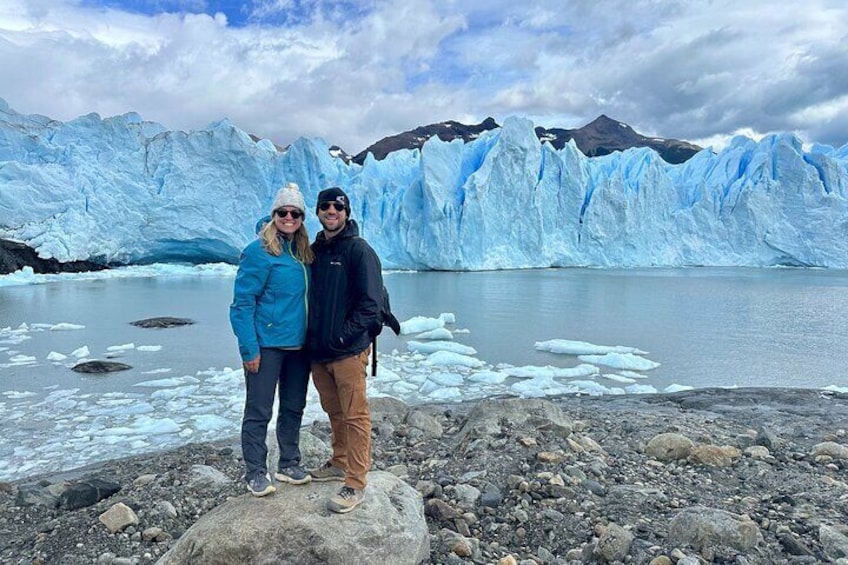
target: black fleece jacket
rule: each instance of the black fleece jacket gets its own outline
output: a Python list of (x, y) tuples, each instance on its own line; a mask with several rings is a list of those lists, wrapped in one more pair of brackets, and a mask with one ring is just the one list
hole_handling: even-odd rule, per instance
[(312, 272), (312, 283), (310, 289), (307, 340), (312, 360), (318, 362), (328, 362), (359, 354), (366, 349), (371, 342), (369, 332), (380, 328), (380, 307), (383, 283), (379, 258), (369, 244), (359, 236), (358, 226), (354, 220), (348, 220), (341, 233), (330, 239), (325, 238), (323, 231), (318, 234), (312, 248), (315, 254), (315, 259), (311, 266)]

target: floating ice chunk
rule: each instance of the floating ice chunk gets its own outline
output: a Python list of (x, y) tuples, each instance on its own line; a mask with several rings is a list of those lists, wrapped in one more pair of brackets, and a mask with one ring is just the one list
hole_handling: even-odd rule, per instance
[(391, 384), (391, 392), (400, 396), (403, 396), (419, 392), (419, 386), (414, 383), (410, 382), (402, 381)]
[(600, 355), (610, 353), (623, 353), (646, 354), (645, 352), (633, 347), (623, 346), (612, 346), (596, 345), (588, 342), (567, 340), (563, 339), (554, 339), (535, 343), (535, 350), (548, 351), (556, 354), (579, 355), (588, 355), (595, 354)]
[(608, 366), (619, 369), (646, 371), (660, 366), (660, 364), (640, 357), (631, 353), (608, 353), (603, 355), (582, 355), (578, 356), (579, 359), (588, 363), (595, 363)]
[(478, 351), (472, 347), (459, 343), (447, 341), (424, 342), (412, 341), (408, 341), (407, 346), (408, 350), (412, 352), (428, 353), (433, 353), (439, 351), (446, 351), (466, 355), (475, 355)]
[(461, 329), (454, 329), (453, 332), (454, 333), (469, 334), (471, 333), (470, 329), (463, 328)]
[(47, 360), (50, 361), (56, 362), (60, 362), (68, 358), (67, 357), (67, 356), (61, 353), (55, 352), (56, 351), (51, 351), (47, 356)]
[(2, 394), (8, 398), (13, 400), (18, 399), (26, 398), (36, 396), (36, 392), (26, 391), (4, 391)]
[(527, 398), (540, 398), (553, 395), (564, 394), (568, 394), (577, 392), (577, 387), (571, 384), (567, 385), (555, 380), (550, 375), (542, 375), (523, 381), (517, 382), (510, 386), (510, 391)]
[(599, 373), (599, 369), (593, 365), (587, 364), (581, 364), (572, 368), (567, 368), (548, 366), (526, 366), (516, 367), (504, 366), (501, 370), (510, 376), (521, 378), (535, 378), (539, 377), (560, 378), (573, 378), (594, 375)]
[(444, 340), (448, 341), (453, 340), (453, 336), (451, 331), (445, 328), (436, 328), (436, 329), (421, 333), (416, 336), (415, 335), (416, 339), (427, 340)]
[(161, 374), (170, 372), (173, 370), (170, 368), (160, 368), (158, 369), (157, 369), (146, 371), (141, 372), (141, 374)]
[(181, 427), (172, 418), (155, 418), (142, 415), (135, 420), (133, 427), (134, 433), (146, 435), (151, 434), (168, 434), (180, 432)]
[(154, 391), (151, 395), (151, 399), (159, 401), (164, 400), (164, 401), (179, 400), (183, 403), (179, 406), (172, 406), (171, 408), (181, 411), (185, 410), (187, 407), (186, 399), (196, 394), (199, 388), (199, 385), (190, 385), (188, 386), (182, 386), (174, 388), (164, 388)]
[(53, 325), (49, 327), (49, 330), (54, 331), (63, 331), (78, 330), (85, 329), (84, 325), (63, 322), (59, 323)]
[(71, 356), (78, 357), (76, 358), (81, 358), (90, 356), (90, 352), (88, 346), (83, 346), (71, 352)]
[(425, 365), (434, 366), (461, 366), (475, 368), (485, 365), (483, 361), (469, 356), (447, 351), (438, 351), (428, 356), (424, 363)]
[(636, 380), (630, 377), (625, 376), (620, 374), (609, 373), (601, 374), (601, 377), (620, 383), (625, 384), (632, 384), (636, 382)]
[(442, 386), (449, 386), (454, 387), (461, 386), (464, 382), (462, 376), (456, 373), (437, 372), (429, 375), (428, 380)]
[(105, 349), (110, 352), (114, 352), (131, 350), (135, 349), (135, 343), (128, 343), (126, 344), (109, 346)]
[(832, 384), (825, 387), (822, 390), (840, 393), (848, 393), (848, 387), (839, 386), (835, 385)]
[(649, 378), (646, 375), (632, 371), (624, 370), (620, 370), (618, 374), (628, 378), (637, 379), (645, 379)]
[(587, 380), (575, 380), (568, 383), (568, 384), (577, 387), (579, 393), (588, 394), (591, 396), (599, 396), (610, 393), (611, 389), (595, 381)]
[(195, 377), (186, 375), (186, 376), (155, 380), (138, 382), (133, 384), (134, 387), (151, 387), (156, 388), (180, 386), (190, 384), (196, 384), (202, 382)]
[(11, 356), (9, 360), (12, 364), (19, 365), (25, 365), (34, 363), (37, 361), (36, 357), (20, 354)]
[(9, 345), (18, 345), (23, 342), (32, 338), (33, 337), (24, 333), (14, 333), (17, 331), (13, 330), (4, 334), (0, 334), (4, 338), (0, 342), (0, 344)]
[(389, 383), (399, 381), (402, 379), (396, 372), (386, 368), (378, 363), (377, 374), (373, 379), (381, 383)]
[(446, 324), (455, 324), (455, 314), (453, 313), (442, 313), (439, 315), (439, 319)]
[(651, 394), (659, 392), (654, 386), (641, 384), (633, 384), (625, 387), (625, 389), (628, 393), (637, 394)]
[(693, 390), (694, 387), (687, 385), (682, 385), (674, 383), (669, 385), (665, 387), (664, 392), (669, 393), (684, 391)]
[(213, 414), (204, 414), (192, 416), (196, 429), (202, 432), (228, 430), (227, 429), (233, 428), (235, 423), (220, 416)]
[(466, 380), (476, 383), (483, 384), (502, 384), (508, 377), (508, 375), (504, 373), (495, 371), (478, 371), (480, 372), (475, 372), (468, 376)]
[(406, 335), (416, 333), (420, 333), (444, 327), (445, 323), (442, 319), (432, 318), (420, 316), (416, 316), (401, 323), (401, 334)]
[(461, 390), (456, 387), (442, 387), (430, 392), (428, 396), (428, 399), (435, 402), (461, 402), (463, 399)]
[(136, 347), (137, 352), (138, 351), (149, 352), (156, 352), (161, 350), (163, 346), (159, 345), (144, 345)]

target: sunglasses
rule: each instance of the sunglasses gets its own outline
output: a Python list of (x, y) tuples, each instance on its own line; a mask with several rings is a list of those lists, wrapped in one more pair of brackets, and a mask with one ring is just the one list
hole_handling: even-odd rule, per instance
[(293, 210), (277, 209), (274, 214), (280, 218), (285, 218), (290, 215), (295, 220), (299, 219), (303, 217), (303, 213), (298, 210)]
[(323, 211), (327, 211), (331, 207), (338, 212), (344, 211), (345, 209), (344, 205), (334, 202), (329, 201), (327, 202), (322, 202), (319, 206), (319, 210)]

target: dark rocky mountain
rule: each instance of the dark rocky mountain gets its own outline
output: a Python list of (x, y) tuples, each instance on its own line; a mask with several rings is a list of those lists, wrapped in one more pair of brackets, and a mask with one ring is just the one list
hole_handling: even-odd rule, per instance
[(449, 141), (460, 138), (467, 142), (476, 138), (483, 132), (500, 127), (494, 119), (490, 117), (476, 125), (467, 125), (453, 121), (449, 121), (418, 127), (413, 130), (384, 138), (372, 145), (353, 157), (353, 161), (359, 164), (363, 163), (368, 153), (372, 153), (377, 160), (383, 160), (389, 153), (402, 149), (420, 149), (427, 140), (434, 136), (438, 136), (443, 141)]
[[(647, 137), (638, 133), (626, 124), (601, 115), (589, 124), (577, 129), (544, 128), (540, 126), (534, 129), (539, 140), (550, 142), (555, 149), (562, 149), (569, 140), (574, 139), (581, 152), (590, 157), (600, 156), (634, 147), (648, 147), (655, 150), (665, 161), (675, 164), (684, 162), (702, 149), (696, 145), (680, 140)], [(413, 130), (384, 138), (353, 157), (354, 162), (362, 164), (370, 151), (377, 160), (381, 160), (395, 150), (421, 148), (426, 141), (435, 135), (445, 142), (460, 138), (467, 142), (476, 138), (483, 132), (500, 127), (494, 119), (490, 117), (479, 124), (470, 126), (454, 121), (450, 121), (418, 127)]]
[(698, 146), (681, 140), (647, 137), (640, 134), (624, 123), (610, 118), (603, 114), (585, 126), (572, 130), (555, 128), (547, 129), (540, 127), (534, 129), (540, 140), (549, 142), (557, 149), (561, 149), (569, 140), (574, 139), (581, 152), (590, 157), (600, 156), (635, 147), (648, 147), (654, 150), (666, 161), (673, 164), (683, 163), (702, 149)]

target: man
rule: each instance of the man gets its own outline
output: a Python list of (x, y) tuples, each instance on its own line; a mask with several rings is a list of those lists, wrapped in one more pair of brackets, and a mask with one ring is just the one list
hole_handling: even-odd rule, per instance
[(356, 222), (350, 218), (351, 210), (347, 195), (337, 186), (319, 192), (316, 213), (323, 228), (312, 245), (316, 257), (312, 265), (312, 286), (310, 291), (308, 334), (313, 381), (319, 394), (322, 407), (329, 416), (332, 433), (332, 458), (310, 473), (315, 481), (344, 480), (344, 487), (326, 503), (329, 510), (338, 513), (348, 513), (363, 501), (371, 459), (371, 417), (366, 394), (366, 375), (372, 332), (380, 328), (380, 309), (383, 285), (379, 258), (367, 242), (358, 236), (359, 231)]

